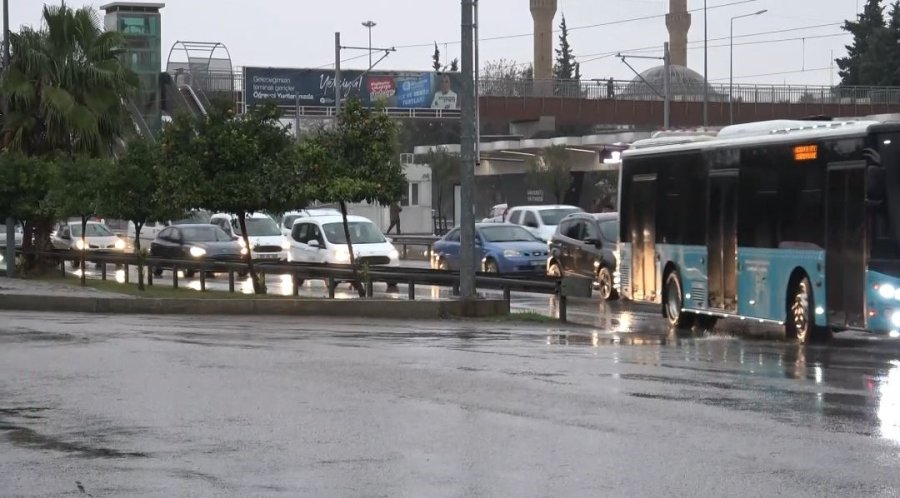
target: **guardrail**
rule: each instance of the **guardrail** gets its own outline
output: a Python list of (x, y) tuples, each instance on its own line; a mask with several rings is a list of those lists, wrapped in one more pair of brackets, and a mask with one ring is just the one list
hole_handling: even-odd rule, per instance
[[(179, 271), (199, 273), (200, 291), (207, 291), (207, 273), (228, 273), (229, 292), (235, 293), (236, 275), (244, 275), (250, 270), (247, 262), (238, 262), (145, 258), (140, 263), (136, 255), (95, 252), (85, 254), (85, 264), (89, 263), (99, 265), (102, 280), (108, 280), (107, 265), (121, 266), (124, 270), (124, 283), (130, 283), (130, 266), (142, 266), (146, 269), (147, 285), (154, 286), (154, 270), (160, 269), (171, 270), (171, 286), (177, 289), (179, 285)], [(565, 279), (543, 276), (506, 276), (479, 272), (476, 276), (476, 289), (502, 290), (505, 301), (510, 304), (512, 292), (549, 294), (557, 297), (559, 321), (567, 322), (567, 301), (569, 297), (590, 297), (592, 287), (587, 279)], [(416, 285), (450, 287), (454, 296), (459, 296), (459, 272), (439, 270), (374, 266), (359, 270), (367, 298), (374, 295), (373, 283), (385, 283), (389, 285), (406, 284), (408, 288), (408, 299), (416, 300)], [(261, 262), (254, 265), (258, 273), (288, 275), (292, 277), (292, 296), (298, 297), (301, 280), (323, 280), (327, 282), (328, 297), (334, 300), (337, 284), (353, 280), (353, 268), (349, 265), (332, 265), (301, 263), (275, 263)], [(66, 251), (32, 253), (57, 260), (62, 276), (67, 278), (66, 263), (80, 261), (80, 254)]]

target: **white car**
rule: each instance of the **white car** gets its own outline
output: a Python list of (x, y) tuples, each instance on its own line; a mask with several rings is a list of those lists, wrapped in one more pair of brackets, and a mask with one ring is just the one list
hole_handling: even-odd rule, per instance
[(523, 226), (534, 235), (544, 241), (549, 241), (556, 231), (557, 227), (562, 219), (571, 214), (585, 211), (579, 207), (568, 205), (535, 205), (533, 206), (521, 206), (510, 209), (508, 213), (507, 222)]
[[(245, 220), (250, 248), (250, 253), (253, 260), (272, 261), (283, 261), (287, 260), (289, 246), (274, 220), (270, 216), (260, 213), (249, 213)], [(211, 216), (209, 223), (218, 226), (229, 235), (243, 241), (242, 234), (237, 216), (231, 214), (219, 213)]]
[(279, 225), (282, 233), (285, 237), (290, 237), (293, 225), (296, 220), (300, 218), (323, 216), (341, 216), (341, 212), (339, 210), (331, 208), (313, 208), (287, 212), (282, 217)]
[(104, 223), (89, 221), (86, 225), (85, 236), (83, 241), (81, 222), (70, 222), (62, 224), (58, 227), (51, 240), (54, 249), (65, 250), (108, 251), (123, 252), (126, 248), (126, 241), (115, 235)]
[[(341, 216), (332, 216), (301, 217), (295, 220), (289, 240), (289, 261), (298, 262), (333, 264), (350, 264), (350, 256)], [(367, 264), (371, 266), (399, 266), (399, 253), (388, 238), (386, 238), (377, 225), (367, 218), (356, 216), (347, 216), (350, 238), (357, 261), (361, 264)]]

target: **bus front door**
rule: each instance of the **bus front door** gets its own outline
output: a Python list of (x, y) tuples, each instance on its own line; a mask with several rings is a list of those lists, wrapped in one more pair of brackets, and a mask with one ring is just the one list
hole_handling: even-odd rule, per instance
[(738, 197), (738, 173), (735, 169), (710, 172), (710, 189), (708, 215), (708, 286), (709, 308), (733, 313), (737, 311), (737, 219)]
[(864, 311), (865, 281), (865, 213), (865, 163), (861, 162), (831, 164), (828, 166), (827, 189), (826, 276), (826, 290), (828, 317), (828, 324), (840, 327), (865, 327)]
[(630, 227), (632, 242), (632, 290), (633, 300), (655, 301), (657, 294), (657, 266), (655, 245), (656, 235), (656, 191), (657, 177), (654, 173), (650, 175), (636, 175), (633, 179), (630, 212)]

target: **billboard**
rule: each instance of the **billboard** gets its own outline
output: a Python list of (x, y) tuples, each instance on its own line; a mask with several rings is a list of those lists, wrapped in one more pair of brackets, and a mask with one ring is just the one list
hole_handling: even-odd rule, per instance
[[(458, 96), (461, 84), (459, 73), (410, 72), (406, 71), (370, 71), (349, 70), (341, 72), (342, 98), (359, 97), (365, 106), (374, 106), (382, 102), (387, 108), (420, 109), (441, 109), (446, 110), (459, 109), (460, 102)], [(334, 70), (258, 67), (244, 67), (244, 76), (245, 105), (253, 106), (272, 101), (277, 105), (294, 107), (298, 104), (304, 107), (333, 107), (335, 103), (335, 75)]]

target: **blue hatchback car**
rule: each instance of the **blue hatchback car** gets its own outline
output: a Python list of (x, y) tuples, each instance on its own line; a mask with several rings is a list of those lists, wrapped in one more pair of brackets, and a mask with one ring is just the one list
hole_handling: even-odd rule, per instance
[[(480, 258), (482, 271), (492, 273), (519, 273), (544, 274), (548, 255), (548, 246), (521, 226), (507, 223), (477, 223), (476, 228), (476, 255)], [(456, 227), (434, 244), (431, 261), (432, 268), (447, 270), (458, 270), (460, 265), (460, 230)]]

